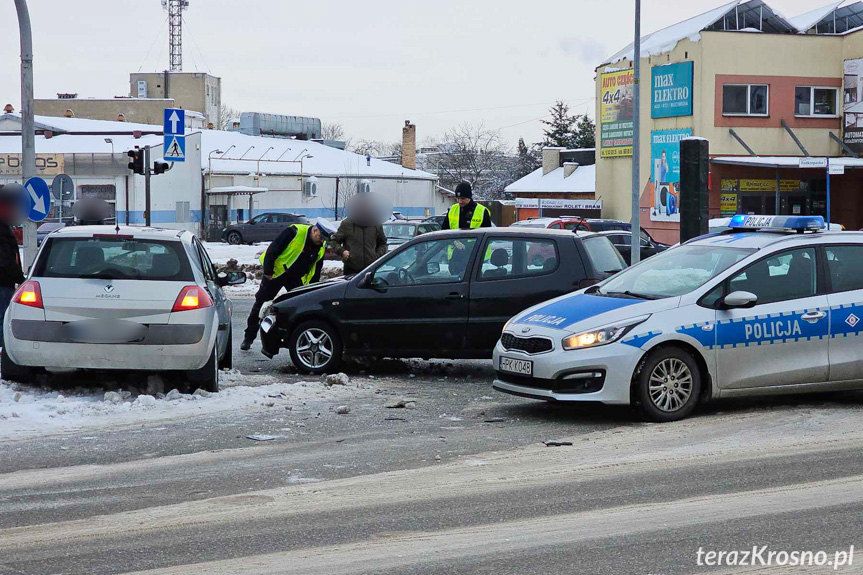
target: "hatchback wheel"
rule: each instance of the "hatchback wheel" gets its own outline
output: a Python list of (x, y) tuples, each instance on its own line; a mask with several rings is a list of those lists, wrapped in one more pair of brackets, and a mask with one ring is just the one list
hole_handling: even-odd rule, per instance
[(638, 375), (636, 385), (636, 395), (639, 411), (644, 418), (658, 422), (668, 422), (683, 419), (691, 414), (698, 402), (702, 387), (702, 377), (698, 365), (690, 353), (676, 347), (662, 348), (647, 357)]
[(188, 378), (192, 386), (196, 386), (208, 392), (214, 393), (219, 391), (219, 371), (218, 352), (217, 345), (214, 344), (213, 350), (207, 363), (200, 369), (188, 372)]
[(3, 380), (21, 383), (31, 383), (36, 375), (36, 369), (31, 367), (18, 365), (8, 356), (4, 348), (0, 354), (0, 376)]
[(242, 237), (240, 233), (236, 231), (233, 231), (228, 234), (226, 238), (228, 243), (232, 245), (238, 245), (243, 243)]
[(318, 321), (311, 321), (302, 324), (295, 329), (290, 338), (289, 349), (292, 361), (299, 370), (315, 374), (332, 373), (336, 372), (342, 360), (342, 344), (338, 334), (329, 324)]

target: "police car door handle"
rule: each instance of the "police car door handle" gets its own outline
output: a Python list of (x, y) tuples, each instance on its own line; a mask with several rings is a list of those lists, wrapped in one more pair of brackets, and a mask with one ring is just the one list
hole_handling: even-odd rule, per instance
[(808, 322), (813, 322), (813, 323), (826, 317), (827, 313), (822, 311), (815, 311), (811, 312), (808, 312), (802, 315), (801, 319)]

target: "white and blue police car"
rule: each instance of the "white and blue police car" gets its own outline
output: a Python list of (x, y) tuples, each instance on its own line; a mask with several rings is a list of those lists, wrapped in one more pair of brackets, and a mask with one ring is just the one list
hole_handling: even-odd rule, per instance
[(699, 403), (710, 398), (863, 388), (863, 232), (823, 232), (824, 219), (817, 216), (734, 216), (729, 230), (696, 238), (635, 265), (597, 285), (529, 308), (509, 321), (494, 351), (495, 390), (520, 396), (552, 401), (585, 401), (635, 405), (646, 420), (671, 421), (687, 417)]

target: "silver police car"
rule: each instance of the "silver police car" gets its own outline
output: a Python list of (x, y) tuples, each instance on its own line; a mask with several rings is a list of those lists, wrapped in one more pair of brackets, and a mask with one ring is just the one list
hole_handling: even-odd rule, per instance
[(863, 355), (860, 351), (863, 326), (863, 232), (823, 232), (824, 220), (816, 216), (735, 216), (726, 232), (699, 237), (644, 261), (595, 286), (537, 305), (519, 314), (508, 323), (494, 351), (495, 389), (515, 395), (553, 401), (588, 401), (635, 405), (646, 419), (670, 422), (688, 416), (698, 403), (709, 398), (863, 388)]
[(225, 285), (243, 283), (246, 276), (242, 272), (218, 275), (203, 246), (191, 232), (162, 229), (101, 226), (70, 226), (47, 236), (27, 277), (14, 296), (3, 322), (4, 345), (0, 359), (3, 379), (26, 382), (44, 370), (69, 369), (182, 371), (193, 385), (211, 391), (219, 391), (219, 368), (231, 367), (231, 304), (220, 289)]

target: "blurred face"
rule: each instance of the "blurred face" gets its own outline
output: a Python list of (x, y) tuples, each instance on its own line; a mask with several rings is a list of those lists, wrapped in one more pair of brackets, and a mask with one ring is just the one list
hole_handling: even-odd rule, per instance
[(457, 203), (462, 207), (463, 207), (467, 205), (471, 202), (471, 199), (467, 198), (457, 198)]
[(318, 246), (323, 243), (323, 236), (320, 230), (317, 226), (313, 226), (309, 232), (313, 243)]

